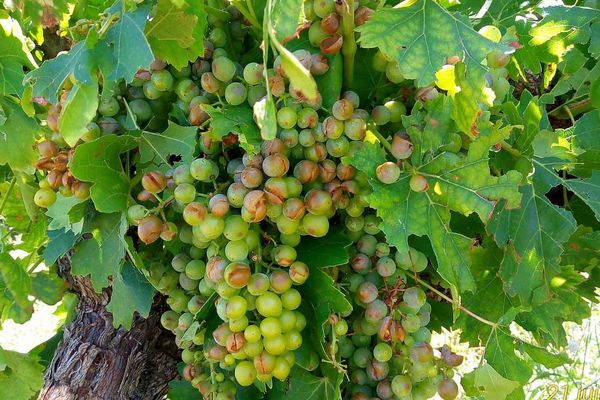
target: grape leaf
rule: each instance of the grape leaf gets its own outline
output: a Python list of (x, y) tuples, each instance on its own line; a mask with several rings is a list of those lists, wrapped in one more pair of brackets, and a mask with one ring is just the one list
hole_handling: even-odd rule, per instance
[(127, 227), (126, 219), (124, 213), (118, 213), (106, 214), (98, 213), (93, 215), (91, 220), (87, 225), (87, 232), (91, 233), (93, 238), (79, 242), (71, 259), (71, 267), (73, 275), (90, 275), (91, 281), (93, 286), (96, 291), (100, 292), (102, 288), (108, 286), (108, 276), (116, 276), (119, 272), (119, 268), (125, 254), (125, 248), (126, 244), (124, 238)]
[(192, 386), (190, 382), (183, 380), (171, 380), (169, 383), (169, 390), (167, 396), (167, 400), (190, 400), (198, 397), (198, 390)]
[(148, 318), (154, 295), (154, 289), (143, 275), (129, 262), (125, 262), (121, 271), (113, 276), (112, 283), (112, 292), (110, 301), (107, 305), (107, 310), (111, 312), (113, 317), (113, 326), (117, 328), (122, 325), (127, 330), (131, 328), (132, 321), (134, 313), (137, 312), (142, 318)]
[(561, 47), (565, 46), (564, 43), (565, 38), (570, 39), (568, 43), (586, 43), (590, 36), (590, 29), (589, 24), (600, 16), (600, 11), (592, 8), (582, 7), (548, 6), (540, 9), (544, 18), (530, 30), (531, 39), (529, 43), (535, 46), (543, 44), (550, 41), (554, 43), (562, 43)]
[[(369, 132), (361, 150), (357, 151), (351, 160), (352, 164), (367, 175), (374, 192), (370, 197), (371, 205), (383, 221), (381, 227), (390, 243), (398, 248), (401, 252), (408, 251), (408, 239), (410, 235), (428, 236), (434, 250), (438, 264), (438, 271), (443, 278), (462, 292), (475, 289), (474, 282), (469, 269), (469, 252), (474, 240), (450, 230), (450, 209), (468, 215), (473, 212), (485, 223), (496, 206), (496, 202), (503, 198), (507, 200), (506, 206), (513, 208), (519, 205), (520, 197), (517, 191), (517, 187), (521, 175), (514, 170), (498, 178), (490, 175), (488, 161), (490, 147), (502, 140), (508, 133), (508, 129), (486, 126), (480, 137), (471, 144), (467, 156), (464, 160), (459, 160), (447, 153), (443, 153), (422, 166), (415, 164), (429, 181), (430, 190), (420, 193), (412, 191), (409, 185), (411, 174), (404, 172), (396, 183), (388, 185), (382, 183), (376, 178), (375, 169), (386, 160), (383, 151), (376, 138)], [(408, 129), (414, 142), (423, 142), (422, 135), (418, 129)]]
[(152, 13), (153, 17), (146, 26), (145, 34), (155, 55), (161, 59), (179, 69), (183, 68), (189, 61), (193, 61), (204, 53), (204, 46), (203, 37), (207, 23), (207, 14), (204, 9), (204, 2), (199, 1), (189, 2), (180, 7), (167, 0), (159, 0)]
[(31, 69), (37, 67), (36, 63), (31, 54), (26, 44), (24, 35), (18, 22), (9, 16), (5, 10), (0, 10), (0, 95), (5, 95), (14, 94), (22, 96), (24, 88), (22, 83), (24, 76), (24, 67)]
[(261, 136), (260, 132), (253, 118), (253, 112), (250, 107), (245, 105), (235, 106), (227, 106), (218, 109), (208, 105), (202, 105), (203, 110), (208, 113), (212, 120), (212, 134), (218, 138), (222, 138), (230, 133), (238, 135), (240, 144), (249, 154), (256, 154), (260, 150)]
[(498, 327), (492, 331), (486, 343), (484, 358), (499, 374), (508, 379), (514, 381), (524, 384), (528, 381), (532, 374), (532, 367), (516, 350), (518, 344), (520, 344), (520, 341), (511, 336), (508, 327)]
[(353, 242), (338, 229), (332, 227), (327, 235), (323, 238), (305, 237), (296, 248), (298, 256), (297, 259), (304, 262), (312, 268), (325, 268), (338, 266), (348, 263), (349, 257), (347, 249)]
[(551, 188), (559, 184), (560, 180), (556, 179), (550, 182), (548, 172), (538, 160), (534, 160), (538, 166), (532, 178), (532, 184), (521, 186), (520, 190), (523, 196), (521, 208), (511, 210), (500, 207), (496, 210), (487, 228), (499, 245), (506, 248), (500, 274), (505, 283), (507, 292), (512, 296), (518, 295), (523, 303), (537, 302), (548, 297), (548, 281), (557, 271), (558, 262), (563, 249), (563, 245), (576, 230), (576, 222), (571, 213), (552, 204), (545, 195)]
[(161, 133), (156, 133), (145, 131), (141, 134), (139, 141), (140, 160), (140, 164), (144, 166), (144, 171), (151, 170), (159, 170), (164, 172), (171, 167), (169, 160), (170, 155), (180, 155), (182, 163), (189, 163), (193, 160), (193, 156), (196, 143), (197, 133), (197, 128), (193, 126), (187, 127), (181, 126), (169, 121), (167, 129)]
[(271, 19), (276, 37), (280, 42), (285, 43), (293, 37), (297, 29), (305, 20), (303, 5), (303, 0), (277, 0), (273, 2), (274, 4), (273, 9), (271, 12)]
[(43, 255), (45, 261), (47, 265), (54, 264), (58, 258), (65, 254), (75, 243), (78, 237), (70, 230), (61, 229), (59, 230), (49, 230), (47, 233), (49, 241), (44, 250)]
[(289, 376), (287, 382), (283, 382), (276, 380), (273, 385), (273, 389), (268, 392), (266, 398), (269, 400), (277, 400), (285, 398), (291, 400), (335, 400), (340, 398), (339, 390), (339, 386), (337, 382), (332, 382), (328, 377), (319, 377), (299, 367), (294, 367)]
[(27, 116), (19, 105), (7, 98), (3, 96), (0, 100), (0, 108), (5, 114), (7, 119), (4, 123), (0, 125), (0, 148), (6, 149), (10, 150), (0, 152), (0, 165), (8, 164), (11, 169), (17, 171), (30, 172), (33, 170), (32, 165), (37, 159), (37, 153), (34, 149), (34, 144), (39, 128), (35, 120)]
[[(253, 105), (253, 112), (256, 122), (256, 123), (260, 130), (261, 138), (264, 140), (272, 140), (276, 137), (277, 133), (276, 110), (275, 104), (271, 96), (265, 96)], [(255, 141), (250, 148), (247, 143), (246, 146), (251, 149), (246, 151), (253, 154), (259, 153), (257, 148), (258, 142)], [(240, 137), (240, 143), (242, 140)], [(247, 141), (247, 139), (243, 140)]]
[(61, 193), (58, 193), (56, 201), (47, 209), (46, 214), (51, 220), (48, 226), (48, 230), (57, 230), (62, 228), (73, 231), (76, 234), (80, 234), (83, 227), (83, 224), (81, 220), (73, 220), (70, 214), (71, 210), (76, 206), (83, 203), (85, 200), (80, 199), (75, 196), (64, 197)]
[(77, 148), (69, 164), (73, 176), (82, 181), (91, 182), (91, 197), (98, 211), (108, 213), (119, 211), (124, 211), (127, 207), (127, 199), (129, 195), (129, 179), (121, 164), (120, 154), (137, 147), (135, 139), (129, 136), (106, 135), (92, 142), (80, 144)]
[(149, 44), (144, 35), (144, 28), (148, 19), (149, 8), (145, 6), (140, 6), (135, 11), (122, 13), (119, 22), (113, 26), (107, 31), (106, 38), (106, 44), (112, 51), (113, 56), (111, 73), (107, 75), (106, 79), (116, 81), (120, 79), (124, 79), (128, 82), (132, 80), (136, 72), (140, 69), (148, 68), (154, 59), (154, 56)]
[(93, 45), (85, 40), (74, 45), (68, 52), (60, 54), (54, 58), (43, 62), (40, 68), (33, 70), (26, 75), (23, 82), (32, 86), (32, 96), (37, 97), (44, 97), (51, 103), (58, 103), (58, 92), (71, 74), (79, 82), (90, 85), (93, 83), (93, 72), (96, 67), (96, 53)]
[(415, 79), (417, 86), (423, 87), (435, 82), (435, 73), (445, 64), (448, 57), (457, 56), (461, 58), (469, 70), (485, 69), (481, 63), (492, 50), (506, 51), (504, 45), (492, 42), (479, 34), (464, 20), (456, 17), (432, 0), (417, 0), (403, 3), (394, 8), (383, 8), (375, 12), (365, 24), (356, 28), (361, 34), (359, 41), (363, 47), (370, 48), (377, 47), (392, 59), (398, 62), (401, 73), (406, 79)]
[(15, 400), (30, 400), (41, 388), (43, 384), (43, 379), (44, 367), (38, 361), (37, 356), (29, 354), (22, 354), (0, 348), (0, 398)]
[(15, 185), (9, 193), (10, 183), (8, 182), (0, 182), (0, 201), (4, 206), (0, 215), (2, 216), (3, 222), (6, 226), (11, 228), (16, 231), (22, 232), (26, 229), (30, 222), (22, 200), (19, 188)]
[(31, 279), (30, 277), (21, 264), (5, 251), (0, 254), (0, 275), (6, 287), (14, 299), (18, 306), (24, 309), (30, 307), (32, 302), (28, 299), (31, 289)]
[(506, 379), (499, 374), (489, 364), (485, 364), (478, 367), (473, 371), (463, 376), (461, 383), (467, 395), (472, 396), (482, 396), (487, 400), (504, 400), (511, 392), (520, 387), (520, 383)]
[(91, 84), (85, 84), (78, 81), (70, 91), (66, 101), (62, 108), (58, 123), (59, 130), (66, 143), (73, 148), (87, 130), (87, 125), (95, 118), (98, 105), (98, 83), (94, 77)]
[(39, 272), (31, 277), (32, 289), (32, 293), (35, 298), (49, 305), (53, 305), (57, 303), (62, 299), (66, 286), (66, 282), (57, 275), (55, 271), (51, 272)]

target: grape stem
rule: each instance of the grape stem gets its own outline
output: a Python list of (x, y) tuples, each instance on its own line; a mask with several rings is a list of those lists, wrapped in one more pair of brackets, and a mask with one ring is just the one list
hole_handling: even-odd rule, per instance
[(390, 143), (379, 133), (375, 127), (371, 127), (373, 128), (369, 130), (377, 137), (377, 138), (389, 153), (392, 154), (392, 147)]
[[(480, 316), (461, 305), (458, 307), (465, 313), (475, 319), (495, 329), (498, 327), (498, 324), (490, 321)], [(415, 281), (427, 288), (442, 298), (450, 303), (454, 303), (453, 299), (448, 296), (421, 279), (417, 277)]]
[(520, 157), (521, 156), (521, 152), (513, 147), (511, 145), (504, 141), (502, 141), (501, 144), (502, 149), (506, 151), (510, 154), (516, 157)]
[(338, 11), (340, 12), (342, 19), (342, 33), (343, 37), (342, 52), (344, 63), (343, 73), (344, 75), (344, 86), (346, 90), (350, 90), (353, 86), (354, 68), (354, 63), (357, 47), (354, 35), (355, 24), (354, 23), (354, 0), (339, 0), (335, 2), (338, 4)]
[(2, 202), (0, 205), (0, 214), (2, 214), (2, 212), (7, 203), (9, 197), (16, 184), (16, 178), (14, 175), (10, 182), (10, 184), (7, 190), (4, 194), (4, 199), (3, 197)]

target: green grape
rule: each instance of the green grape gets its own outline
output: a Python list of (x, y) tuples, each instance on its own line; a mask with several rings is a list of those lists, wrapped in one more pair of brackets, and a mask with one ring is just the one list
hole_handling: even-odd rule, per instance
[(284, 335), (279, 335), (275, 337), (263, 339), (264, 349), (269, 353), (273, 355), (280, 355), (285, 352), (287, 348), (287, 344)]
[[(310, 44), (315, 47), (319, 47), (322, 41), (329, 36), (323, 29), (319, 23), (312, 23), (308, 31), (308, 36)], [(315, 0), (318, 1), (325, 2), (330, 0)]]
[(244, 67), (243, 74), (244, 80), (250, 85), (256, 85), (260, 84), (263, 80), (264, 67), (260, 64), (253, 62), (251, 62)]
[(193, 161), (190, 165), (190, 173), (193, 178), (199, 181), (204, 182), (209, 182), (215, 179), (218, 175), (219, 169), (215, 162), (211, 160), (204, 158), (200, 158)]
[(160, 320), (163, 327), (168, 330), (173, 331), (177, 328), (179, 318), (179, 314), (174, 311), (170, 310), (168, 310), (163, 313)]
[(302, 335), (297, 331), (293, 330), (284, 334), (284, 337), (286, 342), (286, 346), (287, 350), (293, 350), (291, 351), (298, 349), (302, 344)]
[(309, 213), (303, 217), (302, 222), (302, 227), (304, 231), (309, 235), (315, 237), (323, 237), (328, 233), (329, 229), (329, 219), (324, 215), (317, 215)]
[(183, 218), (186, 223), (192, 226), (196, 226), (201, 224), (204, 220), (207, 213), (206, 207), (202, 204), (197, 202), (192, 202), (185, 205), (183, 211)]
[(335, 334), (339, 336), (345, 336), (349, 329), (347, 321), (343, 319), (341, 319), (335, 323), (333, 327)]
[(319, 119), (317, 112), (311, 108), (302, 108), (297, 114), (297, 124), (299, 128), (303, 129), (310, 128), (314, 128), (317, 126)]
[(247, 287), (248, 292), (254, 296), (259, 296), (267, 292), (270, 286), (269, 276), (261, 273), (254, 273), (249, 279)]
[(163, 92), (170, 91), (173, 87), (174, 79), (170, 72), (164, 69), (162, 70), (156, 71), (152, 73), (151, 80), (152, 83), (157, 90)]
[(232, 319), (237, 319), (243, 317), (247, 310), (247, 302), (245, 298), (241, 296), (237, 295), (230, 298), (227, 303), (226, 308), (226, 312), (227, 318)]
[(372, 265), (370, 258), (366, 254), (359, 253), (352, 257), (350, 264), (353, 270), (359, 274), (366, 275), (370, 269)]
[(297, 320), (296, 313), (288, 309), (284, 309), (279, 317), (279, 321), (281, 325), (281, 329), (283, 333), (289, 332), (296, 329), (296, 324)]
[(285, 309), (290, 310), (295, 310), (300, 306), (301, 302), (301, 296), (299, 292), (295, 289), (290, 289), (282, 293), (281, 298), (282, 305)]
[(185, 273), (190, 279), (199, 280), (203, 278), (206, 271), (206, 265), (204, 261), (200, 260), (190, 260), (185, 267)]
[(428, 264), (427, 257), (422, 253), (412, 248), (409, 248), (409, 251), (405, 253), (397, 252), (395, 256), (395, 259), (397, 266), (405, 270), (413, 270), (413, 269), (417, 272), (422, 272), (426, 268)]
[(277, 317), (281, 315), (283, 308), (281, 300), (277, 294), (270, 292), (266, 292), (260, 295), (259, 295), (256, 301), (256, 308), (260, 315), (264, 317)]
[(242, 386), (250, 386), (255, 380), (257, 376), (257, 372), (252, 362), (248, 361), (242, 361), (236, 365), (235, 370), (235, 377), (237, 382)]
[(405, 290), (403, 294), (403, 300), (406, 305), (413, 310), (418, 311), (426, 302), (427, 298), (425, 292), (421, 289), (417, 287), (412, 287)]
[(389, 344), (381, 342), (383, 343), (379, 343), (374, 347), (373, 352), (373, 354), (375, 359), (381, 362), (386, 362), (388, 361), (392, 358), (393, 354), (393, 350), (392, 348)]
[(397, 375), (392, 379), (391, 386), (392, 390), (395, 395), (401, 397), (410, 395), (412, 390), (412, 383), (410, 377), (406, 375)]
[(256, 343), (260, 341), (262, 337), (261, 332), (259, 327), (255, 325), (249, 325), (245, 328), (244, 332), (244, 336), (248, 343)]
[(241, 261), (245, 260), (248, 256), (249, 251), (248, 246), (244, 240), (237, 241), (229, 241), (225, 247), (225, 256), (231, 261)]
[(391, 113), (389, 109), (384, 106), (378, 106), (374, 107), (371, 113), (371, 117), (373, 121), (376, 125), (384, 125), (390, 122), (391, 118)]
[(189, 104), (192, 100), (194, 98), (200, 94), (200, 88), (190, 79), (183, 79), (176, 84), (175, 92), (179, 98), (181, 100)]
[(261, 334), (263, 338), (268, 339), (276, 337), (281, 335), (282, 331), (281, 325), (279, 319), (274, 317), (268, 317), (263, 319), (260, 323), (260, 328)]
[(223, 230), (223, 234), (228, 240), (232, 241), (241, 240), (248, 234), (250, 226), (248, 222), (244, 221), (241, 216), (237, 215), (229, 215), (225, 220), (225, 225)]
[(372, 61), (372, 67), (375, 71), (380, 72), (385, 72), (388, 64), (389, 63), (386, 57), (381, 51), (377, 51), (374, 55)]
[(377, 287), (373, 283), (369, 282), (363, 282), (358, 285), (356, 293), (357, 298), (361, 303), (366, 304), (370, 303), (377, 299), (379, 293)]
[(291, 371), (291, 368), (290, 364), (285, 358), (281, 357), (277, 357), (276, 361), (275, 366), (272, 372), (273, 376), (281, 381), (285, 381), (289, 375)]
[(52, 189), (48, 188), (42, 188), (37, 191), (34, 195), (34, 203), (39, 207), (44, 208), (48, 208), (55, 203), (56, 199), (56, 194)]
[(386, 256), (384, 256), (377, 261), (375, 266), (378, 273), (383, 277), (389, 277), (393, 275), (396, 271), (396, 265), (393, 259)]
[(366, 368), (366, 367), (372, 359), (372, 354), (370, 350), (366, 347), (361, 347), (356, 349), (353, 355), (353, 360), (356, 365), (360, 368)]
[(86, 127), (86, 130), (81, 137), (81, 139), (85, 142), (89, 142), (94, 140), (100, 137), (101, 135), (101, 131), (99, 126), (94, 122), (90, 122)]
[(226, 57), (220, 57), (218, 58), (214, 58), (212, 64), (212, 72), (216, 78), (222, 82), (227, 82), (231, 80), (234, 76), (236, 72), (236, 67), (232, 60)]
[(195, 199), (196, 195), (196, 190), (194, 186), (188, 183), (181, 183), (175, 188), (174, 192), (174, 196), (176, 200), (183, 204), (186, 204), (191, 202)]
[(382, 300), (376, 299), (374, 301), (370, 302), (367, 306), (365, 310), (365, 319), (369, 322), (376, 322), (382, 320), (386, 316), (388, 312), (387, 306)]
[(225, 100), (230, 104), (236, 106), (241, 104), (245, 102), (247, 97), (247, 91), (246, 86), (241, 83), (237, 82), (233, 82), (228, 85), (225, 90)]
[(288, 267), (294, 262), (297, 256), (297, 252), (293, 247), (285, 245), (279, 245), (274, 248), (271, 255), (273, 259), (277, 264), (281, 266)]
[(300, 261), (296, 261), (290, 266), (289, 273), (291, 280), (296, 284), (302, 284), (309, 278), (310, 270), (306, 264)]
[(135, 99), (128, 104), (132, 112), (135, 116), (137, 122), (143, 122), (147, 121), (152, 117), (153, 113), (149, 103), (144, 100), (140, 99)]
[(276, 119), (277, 117), (277, 122), (281, 128), (286, 129), (292, 129), (296, 125), (297, 121), (297, 114), (295, 110), (291, 107), (286, 106), (281, 108), (277, 112)]
[(293, 283), (288, 273), (282, 270), (277, 271), (273, 271), (269, 277), (271, 288), (275, 293), (281, 294), (287, 291), (292, 287)]
[(215, 47), (222, 47), (226, 45), (227, 39), (228, 41), (227, 35), (224, 29), (218, 27), (214, 27), (210, 32), (208, 36), (208, 39), (213, 43)]
[(388, 80), (393, 83), (401, 83), (405, 79), (400, 70), (399, 65), (397, 62), (392, 62), (387, 64), (385, 68), (385, 74)]
[(406, 115), (407, 110), (405, 105), (401, 102), (396, 100), (389, 100), (384, 105), (390, 112), (390, 122), (394, 123), (402, 121), (402, 116)]
[(345, 99), (340, 99), (335, 102), (332, 107), (332, 114), (337, 120), (343, 121), (351, 118), (352, 114), (353, 114), (354, 108), (352, 104), (349, 100)]
[(149, 82), (144, 83), (142, 89), (143, 87), (143, 92), (145, 97), (151, 100), (156, 100), (160, 98), (163, 94), (163, 92), (159, 90), (158, 89), (151, 81), (147, 81)]
[(401, 172), (400, 168), (396, 163), (390, 162), (386, 162), (379, 165), (376, 170), (376, 175), (379, 181), (386, 184), (391, 184), (395, 183), (399, 179)]
[(208, 214), (199, 226), (200, 231), (207, 239), (212, 240), (216, 239), (223, 233), (225, 225), (225, 221), (221, 218), (215, 216), (211, 214)]
[(120, 105), (117, 99), (113, 97), (102, 98), (98, 106), (98, 112), (104, 116), (111, 117), (117, 115), (120, 110)]
[(357, 118), (353, 118), (349, 119), (344, 122), (344, 133), (349, 139), (354, 140), (361, 140), (365, 137), (367, 127), (364, 119)]
[(222, 88), (222, 84), (215, 76), (212, 72), (204, 72), (201, 77), (201, 85), (202, 89), (208, 93), (216, 93)]
[(337, 139), (331, 139), (327, 140), (326, 145), (327, 151), (329, 155), (336, 158), (340, 158), (347, 154), (349, 150), (349, 140), (343, 136)]
[(233, 288), (239, 289), (246, 286), (250, 278), (251, 272), (250, 267), (246, 264), (242, 262), (231, 262), (226, 268), (224, 274), (224, 278), (226, 283)]

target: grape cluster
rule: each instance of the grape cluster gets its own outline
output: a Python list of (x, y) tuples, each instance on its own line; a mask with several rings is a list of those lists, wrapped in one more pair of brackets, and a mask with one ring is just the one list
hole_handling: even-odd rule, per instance
[(352, 400), (371, 399), (375, 397), (384, 400), (396, 398), (429, 399), (437, 393), (445, 400), (457, 398), (458, 386), (454, 381), (452, 367), (462, 364), (462, 357), (450, 351), (448, 347), (442, 348), (437, 356), (430, 344), (431, 333), (427, 326), (430, 320), (431, 306), (427, 301), (427, 293), (417, 286), (407, 286), (408, 276), (422, 272), (427, 268), (428, 260), (424, 254), (412, 248), (406, 253), (396, 252), (394, 255), (379, 231), (377, 217), (368, 214), (362, 223), (357, 224), (353, 218), (345, 220), (350, 236), (355, 237), (354, 252), (349, 265), (343, 269), (344, 275), (343, 281), (347, 285), (354, 308), (353, 314), (345, 319), (332, 318), (331, 334), (337, 341), (335, 352), (347, 363), (350, 380), (349, 393)]

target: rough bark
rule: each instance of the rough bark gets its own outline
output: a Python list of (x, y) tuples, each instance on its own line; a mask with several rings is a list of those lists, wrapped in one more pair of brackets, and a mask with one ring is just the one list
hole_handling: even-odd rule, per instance
[(160, 315), (165, 306), (163, 301), (156, 301), (147, 320), (136, 315), (130, 331), (113, 328), (111, 314), (105, 309), (110, 299), (110, 289), (106, 289), (101, 293), (96, 293), (87, 277), (71, 276), (69, 257), (59, 260), (59, 272), (79, 297), (76, 317), (65, 329), (64, 336), (46, 373), (44, 386), (39, 395), (39, 400), (68, 400), (83, 399), (88, 400), (111, 399), (162, 399), (168, 390), (168, 382), (176, 377), (178, 355), (172, 334), (162, 329), (160, 322)]

